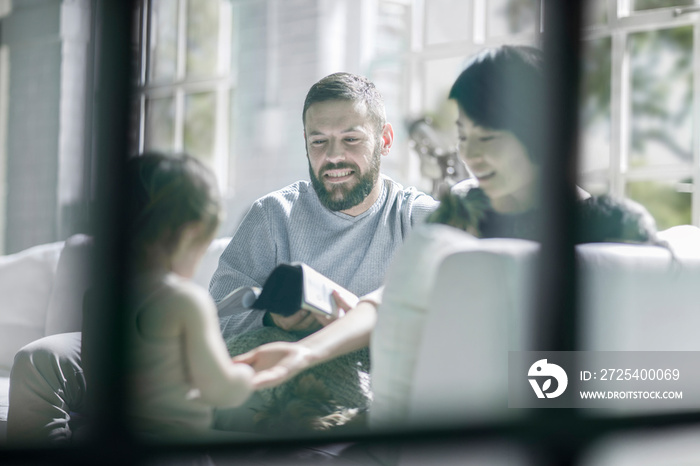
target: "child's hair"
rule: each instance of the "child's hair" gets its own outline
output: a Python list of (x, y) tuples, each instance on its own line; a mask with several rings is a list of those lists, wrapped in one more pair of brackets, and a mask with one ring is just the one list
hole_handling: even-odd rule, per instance
[(127, 192), (129, 193), (128, 208), (129, 229), (133, 250), (139, 252), (148, 246), (158, 243), (168, 254), (176, 247), (183, 227), (192, 222), (202, 222), (205, 226), (202, 239), (210, 238), (219, 226), (221, 215), (221, 201), (214, 175), (208, 168), (195, 158), (186, 154), (167, 155), (162, 153), (150, 152), (131, 158), (127, 163)]

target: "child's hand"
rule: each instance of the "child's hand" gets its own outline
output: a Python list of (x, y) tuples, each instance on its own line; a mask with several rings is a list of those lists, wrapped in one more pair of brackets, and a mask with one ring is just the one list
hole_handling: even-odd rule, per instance
[(252, 381), (254, 389), (270, 388), (280, 384), (290, 379), (303, 370), (310, 366), (310, 350), (301, 344), (288, 342), (273, 342), (259, 347), (249, 352), (232, 358), (234, 363), (242, 363), (250, 365), (256, 371)]

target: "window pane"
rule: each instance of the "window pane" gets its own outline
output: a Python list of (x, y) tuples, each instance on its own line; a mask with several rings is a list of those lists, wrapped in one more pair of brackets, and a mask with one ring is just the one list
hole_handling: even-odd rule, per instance
[(488, 0), (488, 29), (490, 37), (495, 37), (522, 33), (527, 32), (534, 32), (538, 22), (538, 0)]
[(607, 0), (590, 0), (584, 3), (584, 26), (590, 26), (603, 25), (607, 23)]
[(469, 23), (470, 13), (469, 3), (462, 0), (432, 0), (425, 3), (426, 25), (426, 44), (435, 44), (460, 40), (467, 40), (470, 29)]
[(611, 143), (610, 134), (611, 113), (610, 109), (611, 83), (611, 39), (607, 37), (600, 39), (583, 42), (583, 57), (581, 109), (581, 143), (579, 169), (580, 176), (585, 188), (590, 184), (598, 184), (602, 182), (606, 182), (610, 160)]
[(178, 2), (173, 0), (153, 0), (152, 7), (151, 38), (150, 79), (162, 81), (171, 81), (175, 79), (176, 73), (177, 45), (177, 34)]
[(633, 5), (634, 11), (638, 11), (662, 8), (680, 6), (686, 6), (700, 3), (696, 0), (634, 0)]
[(173, 149), (174, 139), (174, 120), (175, 110), (173, 97), (166, 98), (150, 99), (146, 101), (146, 138), (145, 145), (147, 149), (151, 149), (169, 151)]
[(456, 108), (453, 102), (448, 100), (448, 96), (451, 86), (464, 68), (468, 58), (457, 57), (453, 58), (428, 61), (425, 65), (425, 79), (424, 87), (425, 103), (424, 107), (427, 111), (427, 116), (431, 118), (436, 130), (445, 136), (444, 143), (453, 145), (457, 143), (456, 122), (457, 115)]
[(644, 205), (656, 219), (658, 229), (662, 230), (673, 226), (691, 223), (691, 208), (690, 179), (680, 182), (641, 181), (628, 183), (626, 189), (626, 195), (632, 199)]
[(220, 0), (189, 0), (187, 12), (187, 76), (214, 76), (217, 70)]
[(184, 147), (185, 151), (197, 157), (213, 166), (213, 159), (215, 143), (215, 114), (216, 110), (215, 93), (211, 92), (187, 95), (185, 100)]
[(630, 168), (645, 166), (674, 166), (690, 164), (692, 159), (692, 26), (633, 34), (630, 38), (632, 91), (631, 96), (632, 104), (630, 151)]
[(446, 152), (456, 149), (458, 139), (456, 123), (457, 117), (457, 106), (454, 100), (448, 100), (449, 91), (452, 85), (465, 66), (468, 57), (456, 57), (454, 58), (428, 61), (425, 65), (425, 74), (424, 93), (425, 99), (424, 104), (425, 112), (423, 116), (429, 119), (432, 127), (435, 131), (437, 139), (434, 143)]
[(407, 5), (403, 5), (381, 2), (379, 5), (379, 13), (377, 19), (377, 39), (374, 44), (375, 50), (375, 55), (381, 57), (387, 55), (397, 56), (408, 50), (409, 46), (410, 24), (410, 7)]

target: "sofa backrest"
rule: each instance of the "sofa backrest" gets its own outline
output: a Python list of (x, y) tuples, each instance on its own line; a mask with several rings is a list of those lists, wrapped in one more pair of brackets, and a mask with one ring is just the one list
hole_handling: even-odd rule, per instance
[(487, 239), (478, 242), (478, 248), (467, 247), (444, 258), (437, 270), (411, 390), (409, 413), (411, 421), (423, 426), (434, 424), (441, 427), (471, 423), (486, 422), (523, 415), (522, 410), (508, 410), (508, 351), (530, 349), (537, 331), (532, 303), (532, 297), (536, 274), (536, 262), (539, 246), (529, 241), (510, 239)]
[(63, 242), (57, 242), (38, 246), (13, 254), (0, 257), (0, 372), (9, 371), (17, 350), (26, 344), (43, 336), (45, 331), (46, 313), (55, 278), (56, 271)]
[[(534, 268), (537, 249), (518, 240), (481, 240), (477, 249), (471, 242), (443, 258), (436, 271), (434, 287), (420, 344), (415, 350), (418, 354), (408, 404), (410, 423), (422, 426), (433, 423), (440, 426), (499, 420), (521, 415), (523, 410), (507, 409), (508, 391), (508, 351), (529, 350), (539, 327), (533, 314), (530, 292), (537, 272)], [(577, 246), (581, 321), (580, 330), (581, 349), (593, 351), (700, 350), (697, 330), (700, 326), (700, 229), (683, 225), (660, 233), (675, 253), (675, 260), (668, 249), (656, 246), (621, 244), (590, 244)]]
[(690, 226), (680, 226), (661, 232), (660, 236), (668, 242), (676, 257), (663, 248), (615, 244), (589, 244), (579, 246), (581, 285), (581, 308), (584, 312), (580, 336), (581, 350), (602, 351), (700, 351), (700, 341), (697, 330), (700, 326), (700, 229)]
[[(15, 254), (0, 257), (0, 373), (7, 373), (12, 365), (15, 353), (23, 346), (37, 339), (53, 334), (80, 331), (82, 323), (82, 301), (85, 290), (89, 287), (92, 276), (90, 254), (93, 239), (85, 235), (74, 235), (66, 241), (37, 246)], [(213, 241), (202, 260), (193, 280), (201, 286), (208, 288), (209, 282), (218, 264), (219, 257), (231, 238), (220, 238)]]

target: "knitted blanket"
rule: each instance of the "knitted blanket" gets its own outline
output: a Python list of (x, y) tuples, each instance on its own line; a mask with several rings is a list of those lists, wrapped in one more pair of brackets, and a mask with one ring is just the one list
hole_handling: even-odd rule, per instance
[[(260, 431), (267, 432), (287, 431), (297, 429), (309, 431), (326, 430), (332, 427), (345, 424), (359, 412), (367, 411), (371, 400), (370, 381), (369, 377), (370, 365), (368, 348), (364, 348), (311, 368), (279, 386), (258, 391), (266, 403), (266, 408), (256, 414), (256, 422)], [(297, 342), (302, 336), (273, 327), (264, 327), (228, 339), (226, 343), (232, 357), (251, 350), (263, 344), (275, 341)]]

